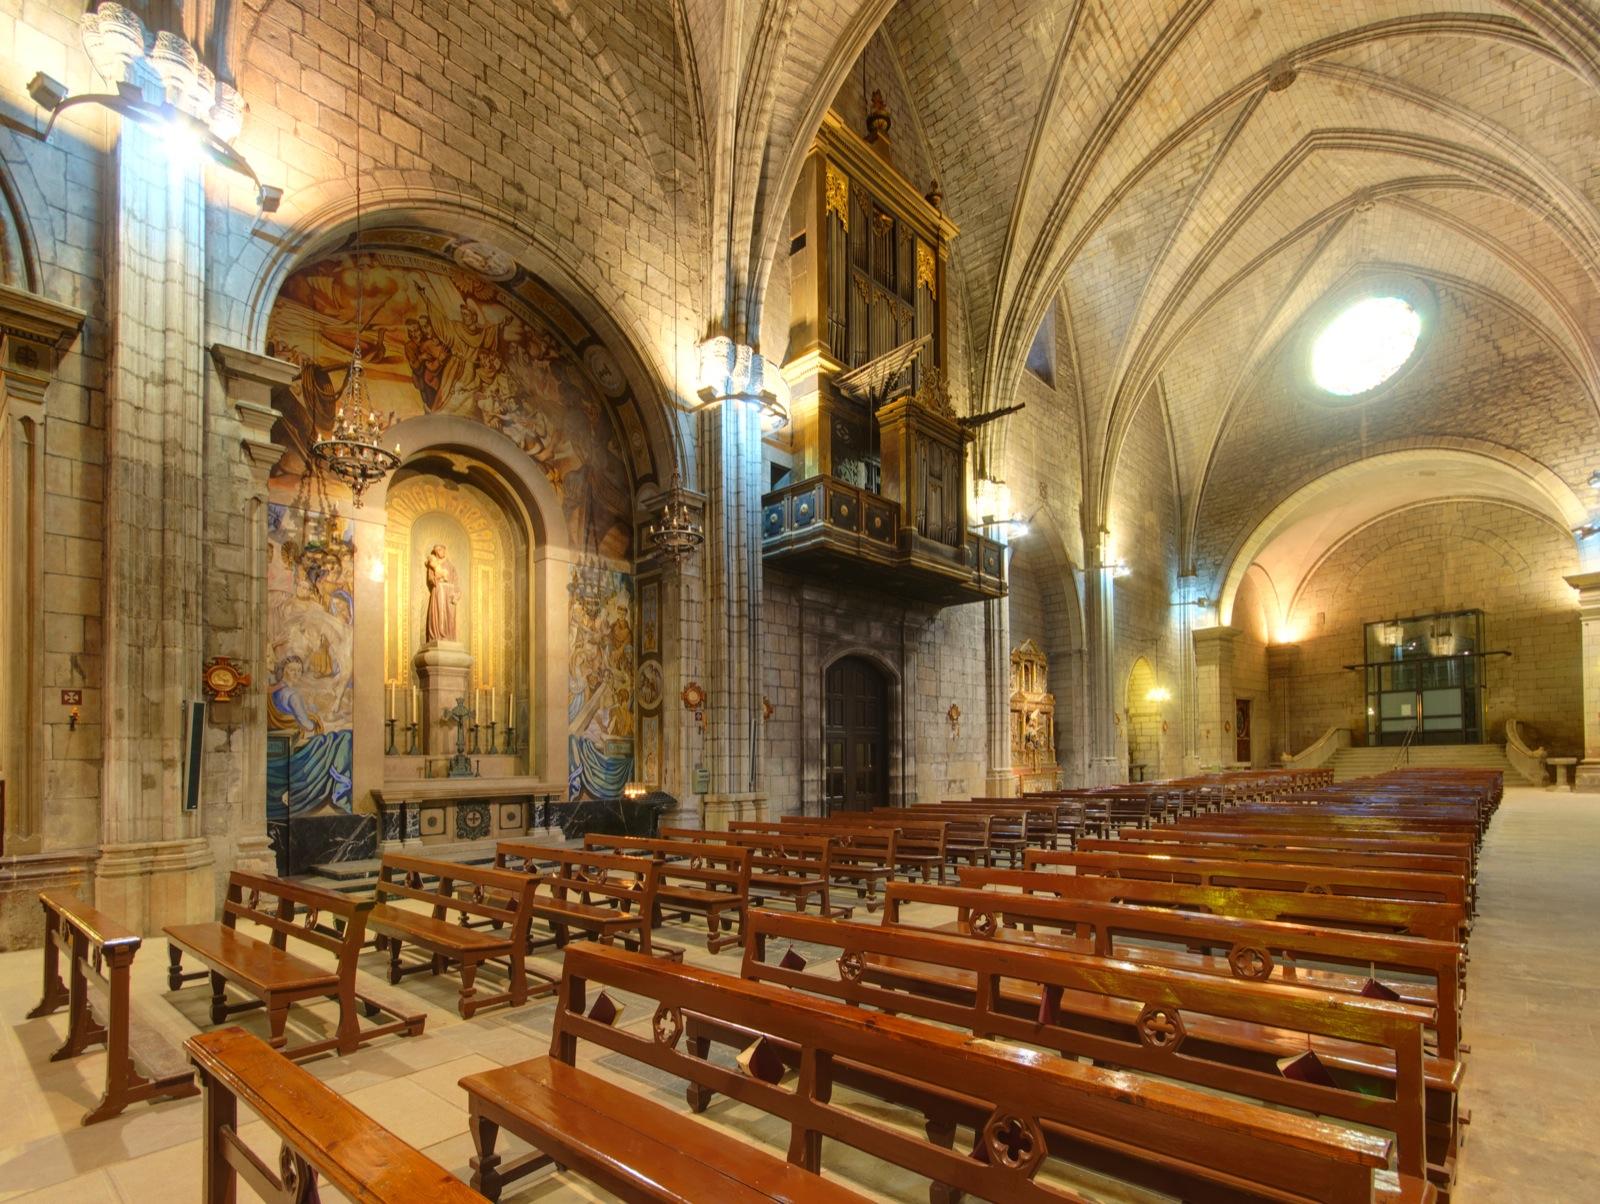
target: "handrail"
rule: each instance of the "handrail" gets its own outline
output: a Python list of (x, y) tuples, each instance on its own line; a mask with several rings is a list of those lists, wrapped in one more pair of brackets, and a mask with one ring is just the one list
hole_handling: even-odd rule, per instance
[(1351, 739), (1350, 729), (1331, 725), (1314, 741), (1298, 753), (1285, 753), (1280, 759), (1283, 766), (1298, 769), (1320, 768), (1331, 762), (1339, 749), (1350, 747)]
[(1506, 739), (1505, 750), (1508, 760), (1516, 771), (1533, 784), (1545, 785), (1547, 752), (1544, 747), (1530, 748), (1517, 719), (1507, 719), (1505, 726)]
[(1420, 729), (1421, 717), (1419, 713), (1412, 728), (1408, 730), (1400, 748), (1400, 751), (1392, 768), (1398, 769), (1409, 763), (1409, 754), (1416, 735)]

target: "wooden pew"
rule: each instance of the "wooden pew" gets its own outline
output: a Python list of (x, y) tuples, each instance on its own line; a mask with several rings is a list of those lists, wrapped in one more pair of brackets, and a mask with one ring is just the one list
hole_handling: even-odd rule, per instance
[(989, 865), (994, 862), (993, 827), (992, 817), (982, 813), (962, 813), (939, 806), (919, 804), (907, 807), (878, 807), (868, 813), (876, 818), (915, 822), (938, 821), (946, 824), (945, 850), (950, 864)]
[(830, 915), (835, 910), (831, 900), (830, 887), (834, 873), (832, 844), (828, 837), (705, 830), (679, 827), (665, 827), (660, 831), (663, 838), (690, 844), (733, 845), (750, 850), (751, 871), (749, 884), (752, 904), (761, 905), (769, 895), (787, 898), (797, 911), (805, 911), (811, 895), (816, 895), (823, 915)]
[(1073, 898), (1195, 910), (1261, 919), (1411, 935), (1461, 943), (1466, 921), (1464, 908), (1450, 904), (1334, 895), (1216, 887), (1135, 879), (1090, 877), (1046, 871), (1018, 871), (981, 868), (960, 871), (960, 885), (1056, 895)]
[[(750, 900), (751, 850), (729, 844), (692, 844), (660, 838), (591, 834), (584, 837), (584, 848), (615, 851), (651, 857), (658, 865), (657, 912), (651, 921), (659, 925), (663, 913), (669, 908), (684, 916), (690, 913), (701, 913), (707, 921), (707, 949), (714, 953), (742, 941), (742, 925)], [(725, 931), (729, 916), (738, 929)]]
[[(316, 1201), (318, 1176), (359, 1204), (484, 1204), (484, 1198), (430, 1159), (395, 1136), (308, 1072), (290, 1063), (257, 1038), (234, 1026), (190, 1037), (185, 1045), (204, 1086), (201, 1199), (209, 1204), (232, 1204), (241, 1179), (263, 1200)], [(240, 1140), (238, 1106), (241, 1101), (261, 1118), (283, 1144), (276, 1173)]]
[(1146, 856), (1108, 852), (1054, 852), (1029, 849), (1024, 869), (1070, 868), (1076, 875), (1188, 882), (1227, 887), (1441, 902), (1467, 909), (1467, 890), (1465, 880), (1454, 874), (1365, 869), (1286, 862), (1253, 862), (1160, 855)]
[[(825, 1137), (950, 1188), (938, 1200), (966, 1191), (981, 1199), (1027, 1202), (1082, 1200), (1055, 1179), (1065, 1162), (1153, 1186), (1200, 1204), (1260, 1200), (1371, 1203), (1374, 1170), (1388, 1164), (1389, 1140), (1153, 1079), (1141, 1080), (1046, 1054), (985, 1042), (919, 1021), (872, 1013), (804, 992), (592, 946), (568, 952), (550, 1056), (463, 1078), (475, 1144), (473, 1185), (495, 1200), (506, 1183), (553, 1161), (630, 1200), (858, 1200), (864, 1197), (811, 1175), (821, 1166)], [(787, 1165), (775, 1155), (699, 1126), (699, 1122), (575, 1066), (580, 1041), (689, 1081), (691, 1094), (715, 1092), (785, 1120), (790, 1127)], [(685, 1036), (690, 1021), (767, 1037), (801, 1071), (793, 1085), (719, 1066)], [(898, 1085), (894, 1099), (926, 1116), (926, 1134), (867, 1115), (836, 1097), (832, 1087), (866, 1077)], [(587, 991), (596, 987), (655, 1001), (651, 1024), (643, 1031), (604, 1024), (584, 1014)], [(502, 1128), (535, 1145), (535, 1153), (506, 1164), (494, 1150)], [(953, 1145), (957, 1124), (973, 1127), (977, 1157)], [(873, 933), (877, 928), (784, 914), (785, 919)], [(1408, 1179), (1405, 1200), (1430, 1201), (1429, 1188)]]
[[(106, 1086), (99, 1102), (84, 1114), (80, 1123), (85, 1126), (116, 1116), (131, 1104), (147, 1099), (188, 1097), (197, 1093), (192, 1073), (177, 1050), (159, 1032), (142, 1021), (130, 999), (131, 967), (142, 939), (72, 894), (47, 891), (38, 894), (44, 917), (43, 986), (40, 1003), (26, 1014), (31, 1019), (51, 1014), (65, 1006), (69, 1009), (66, 1041), (49, 1057), (52, 1062), (72, 1058), (96, 1043), (106, 1046)], [(65, 955), (69, 981), (61, 982), (60, 958)]]
[(820, 832), (833, 831), (895, 833), (895, 870), (918, 874), (925, 882), (931, 873), (942, 883), (950, 857), (948, 851), (948, 822), (940, 819), (916, 819), (869, 813), (837, 812), (823, 819), (809, 819), (802, 817), (782, 817), (772, 825), (762, 825), (757, 821), (737, 821), (729, 826), (735, 830), (784, 830), (792, 828), (803, 833), (813, 828)]
[[(377, 1037), (393, 1033), (420, 1035), (425, 1026), (425, 1013), (402, 1013), (393, 1005), (355, 991), (355, 973), (373, 903), (272, 876), (235, 871), (230, 874), (221, 921), (168, 926), (168, 990), (178, 991), (184, 982), (209, 977), (212, 991), (211, 1023), (223, 1024), (230, 1015), (262, 1006), (267, 1009), (271, 1047), (299, 1059), (334, 1049), (342, 1055)], [(337, 1000), (339, 1016), (335, 1036), (287, 1050), (284, 1029), (290, 1005), (316, 998)], [(290, 938), (335, 955), (336, 967), (329, 969), (286, 952)], [(356, 1014), (358, 1002), (369, 1017), (381, 1012), (393, 1018), (389, 1023), (363, 1028)], [(241, 918), (269, 929), (267, 941), (237, 930)], [(254, 997), (244, 1003), (228, 1003), (225, 990), (229, 982)], [(182, 970), (182, 956), (187, 952), (208, 969), (187, 973)], [(275, 901), (270, 907), (263, 905), (264, 894)]]
[[(521, 840), (496, 842), (495, 864), (498, 868), (532, 875), (536, 887), (531, 903), (532, 916), (550, 926), (551, 936), (534, 942), (530, 935), (529, 950), (566, 946), (574, 929), (608, 945), (619, 938), (627, 947), (653, 953), (652, 932), (659, 887), (659, 866), (651, 858), (548, 846)], [(682, 950), (673, 948), (667, 955), (681, 958)]]
[(1449, 856), (1464, 858), (1470, 867), (1475, 866), (1476, 849), (1470, 837), (1420, 833), (1401, 837), (1357, 837), (1311, 831), (1293, 832), (1242, 829), (1230, 831), (1219, 830), (1208, 822), (1208, 817), (1199, 817), (1195, 820), (1151, 830), (1121, 829), (1117, 834), (1120, 839), (1133, 839), (1148, 843), (1199, 843), (1257, 848), (1325, 849), (1401, 853), (1429, 856)]
[(810, 823), (751, 821), (731, 821), (729, 827), (730, 834), (772, 837), (783, 835), (824, 839), (830, 844), (830, 885), (854, 891), (870, 912), (880, 907), (879, 887), (894, 877), (898, 864), (899, 829), (892, 826), (868, 827), (828, 823)]
[[(1300, 985), (1256, 983), (1011, 943), (943, 934), (896, 925), (873, 928), (762, 913), (752, 916), (742, 976), (970, 1030), (977, 1037), (1027, 1043), (1110, 1067), (1129, 1069), (1394, 1133), (1400, 1173), (1420, 1181), (1428, 1175), (1423, 1027), (1433, 1021), (1432, 1008), (1335, 994)], [(767, 962), (759, 953), (774, 940), (839, 950), (837, 962), (790, 969)], [(1339, 1085), (1318, 1085), (1281, 1074), (1278, 1061), (1314, 1049)], [(1460, 1067), (1434, 1062), (1446, 1082), (1445, 1105), (1454, 1106)], [(1436, 1176), (1447, 1183), (1454, 1168), (1440, 1163)], [(1441, 1142), (1440, 1157), (1453, 1152)]]
[(907, 906), (940, 909), (938, 921), (918, 920), (916, 926), (1040, 944), (1077, 952), (1252, 980), (1303, 985), (1349, 994), (1361, 994), (1373, 980), (1399, 995), (1402, 1001), (1437, 1009), (1436, 1050), (1441, 1057), (1457, 1059), (1462, 1051), (1463, 952), (1460, 944), (1416, 937), (1127, 904), (909, 883), (894, 883), (887, 889), (883, 924), (903, 923)]
[[(382, 857), (368, 928), (374, 933), (376, 949), (388, 952), (388, 982), (398, 985), (406, 975), (423, 972), (438, 974), (455, 965), (459, 971), (458, 1013), (467, 1020), (483, 1008), (503, 1004), (520, 1007), (530, 999), (526, 961), (534, 882), (526, 876), (497, 869), (386, 852)], [(507, 978), (506, 990), (480, 996), (476, 984), (478, 969), (487, 962), (503, 965)], [(408, 942), (427, 952), (425, 962), (402, 963), (402, 950)], [(398, 898), (426, 905), (427, 913), (393, 904)], [(449, 912), (459, 912), (461, 923), (450, 922)], [(536, 993), (554, 991), (553, 983)]]

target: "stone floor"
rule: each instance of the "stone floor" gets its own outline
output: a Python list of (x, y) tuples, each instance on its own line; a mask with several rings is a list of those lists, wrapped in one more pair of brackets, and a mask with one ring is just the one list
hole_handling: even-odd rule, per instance
[[(1600, 1153), (1590, 1137), (1600, 1064), (1600, 957), (1593, 918), (1600, 909), (1600, 797), (1513, 788), (1491, 831), (1481, 868), (1482, 909), (1474, 934), (1465, 1027), (1472, 1051), (1463, 1104), (1472, 1114), (1457, 1198), (1461, 1204), (1592, 1200), (1600, 1174)], [(95, 1052), (64, 1063), (46, 1061), (65, 1031), (61, 1016), (22, 1020), (39, 995), (39, 953), (0, 954), (0, 1080), (8, 1097), (0, 1127), (0, 1200), (141, 1203), (196, 1198), (200, 1165), (198, 1100), (139, 1105), (115, 1120), (84, 1129), (76, 1121), (99, 1094), (104, 1056)], [(401, 1137), (463, 1177), (471, 1154), (460, 1076), (547, 1052), (552, 1005), (543, 1002), (462, 1022), (453, 1011), (454, 990), (445, 981), (411, 977), (404, 988), (427, 1008), (428, 1030), (420, 1039), (384, 1039), (350, 1057), (312, 1061), (307, 1068)], [(135, 991), (148, 1021), (179, 1041), (206, 1023), (207, 989), (200, 983), (174, 995), (165, 990), (160, 942), (152, 942), (136, 964)], [(925, 1200), (924, 1183), (829, 1146), (829, 1172), (884, 1200)], [(547, 1174), (505, 1194), (508, 1203), (606, 1199), (569, 1174)], [(707, 1121), (782, 1151), (785, 1138), (771, 1122), (721, 1100), (707, 1113)], [(604, 1058), (591, 1065), (673, 1104), (681, 1102), (681, 1089)], [(667, 928), (662, 939), (685, 946), (692, 962), (736, 969), (735, 951), (713, 957), (704, 951), (702, 928)], [(275, 1161), (276, 1145), (260, 1121), (241, 1133), (268, 1161)], [(623, 1024), (647, 1025), (649, 1011), (637, 1006), (624, 1011)], [(1084, 1182), (1085, 1193), (1104, 1201), (1130, 1198)], [(309, 1009), (310, 1028), (329, 1021), (322, 1009)], [(397, 991), (374, 979), (367, 984), (382, 994)], [(246, 1014), (240, 1022), (259, 1029), (261, 1016)], [(379, 968), (376, 954), (364, 958), (367, 969)]]

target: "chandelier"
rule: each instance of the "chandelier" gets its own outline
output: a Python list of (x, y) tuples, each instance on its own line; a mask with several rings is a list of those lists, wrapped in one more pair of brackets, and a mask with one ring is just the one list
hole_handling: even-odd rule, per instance
[[(384, 422), (370, 404), (362, 357), (362, 341), (366, 326), (364, 319), (365, 285), (364, 261), (360, 258), (362, 199), (361, 125), (358, 120), (355, 131), (355, 239), (357, 275), (357, 301), (356, 332), (351, 362), (336, 403), (334, 430), (313, 444), (312, 454), (321, 467), (350, 487), (354, 509), (362, 507), (362, 494), (369, 485), (381, 480), (401, 464), (398, 445), (391, 449), (382, 446), (381, 439), (394, 417)], [(363, 68), (359, 50), (360, 12), (357, 8), (358, 30), (356, 57), (356, 97), (358, 111), (362, 96)]]
[(680, 564), (705, 541), (704, 527), (695, 521), (681, 486), (679, 477), (675, 472), (671, 487), (663, 497), (663, 504), (657, 521), (645, 527), (645, 536), (656, 554), (676, 565)]
[(381, 480), (398, 467), (401, 461), (398, 446), (389, 449), (380, 442), (388, 426), (370, 406), (358, 336), (351, 363), (336, 404), (335, 423), (330, 434), (313, 445), (312, 454), (326, 470), (350, 488), (354, 508), (361, 508), (363, 491), (371, 484)]

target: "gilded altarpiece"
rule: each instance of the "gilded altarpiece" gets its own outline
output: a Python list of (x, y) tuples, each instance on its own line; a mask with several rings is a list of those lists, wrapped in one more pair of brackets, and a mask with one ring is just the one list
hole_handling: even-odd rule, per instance
[(1055, 728), (1055, 699), (1049, 688), (1049, 666), (1047, 657), (1031, 638), (1012, 650), (1010, 657), (1010, 727), (1012, 764), (1022, 790), (1055, 788), (1059, 780)]

